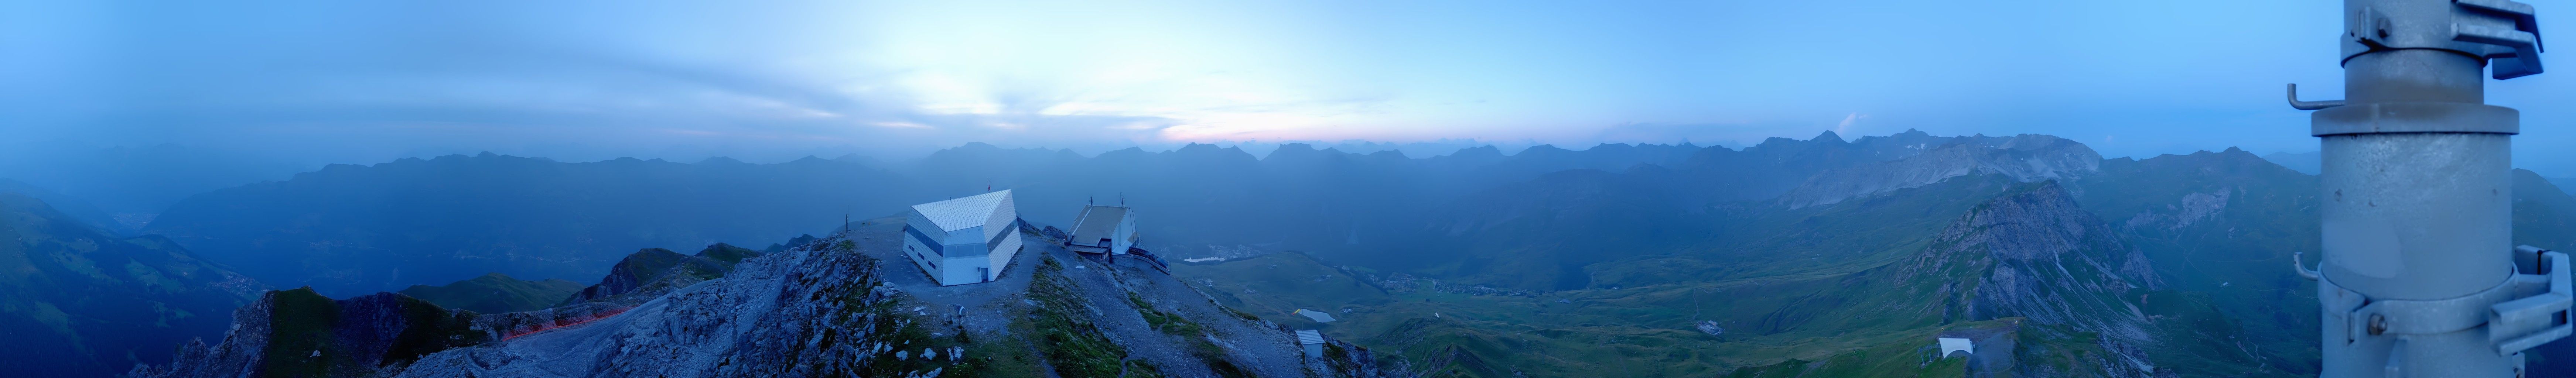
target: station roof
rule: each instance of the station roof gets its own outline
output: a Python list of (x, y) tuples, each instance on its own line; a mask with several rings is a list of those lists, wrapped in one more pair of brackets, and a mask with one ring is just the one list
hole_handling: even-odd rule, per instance
[(1007, 189), (988, 193), (915, 205), (911, 208), (927, 217), (929, 222), (941, 228), (941, 232), (950, 232), (985, 225), (1004, 200), (1010, 197), (1011, 190)]
[(1129, 215), (1130, 209), (1122, 206), (1087, 205), (1076, 223), (1071, 240), (1085, 243), (1102, 239), (1117, 239), (1112, 234), (1125, 217)]

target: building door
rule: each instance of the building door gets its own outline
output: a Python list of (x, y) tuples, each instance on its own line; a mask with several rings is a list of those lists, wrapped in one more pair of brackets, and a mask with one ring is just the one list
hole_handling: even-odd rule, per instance
[(977, 268), (979, 276), (982, 280), (982, 282), (989, 282), (993, 280), (993, 278), (990, 274), (990, 267), (980, 267)]

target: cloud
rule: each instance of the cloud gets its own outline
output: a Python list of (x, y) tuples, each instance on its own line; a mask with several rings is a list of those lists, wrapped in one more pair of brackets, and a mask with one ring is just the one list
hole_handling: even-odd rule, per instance
[[(651, 153), (729, 155), (850, 152), (898, 158), (976, 140), (1009, 147), (1089, 148), (1221, 140), (1527, 140), (1576, 146), (1601, 142), (1708, 143), (1919, 128), (1937, 134), (2048, 133), (2087, 140), (2123, 134), (2107, 156), (2314, 144), (2311, 137), (2279, 128), (2304, 123), (2305, 115), (2278, 107), (2276, 82), (2330, 83), (2342, 76), (2316, 58), (2336, 48), (2308, 37), (2336, 27), (2332, 3), (2070, 2), (1970, 6), (1924, 3), (1712, 2), (1605, 7), (1574, 5), (1494, 7), (1470, 3), (1037, 3), (792, 1), (782, 3), (370, 2), (116, 4), (111, 2), (31, 2), (0, 13), (0, 57), (0, 107), (0, 136), (119, 145), (178, 143), (334, 154), (337, 162), (366, 162), (412, 154), (491, 151), (577, 160)], [(2526, 124), (2562, 124), (2576, 114), (2536, 105), (2567, 102), (2551, 75), (2491, 85), (2491, 102), (2523, 108)], [(1961, 52), (1957, 36), (2003, 35), (2032, 27), (2053, 31), (2021, 43), (2034, 48)], [(2516, 160), (2570, 171), (2570, 149), (2522, 148)], [(2172, 28), (2176, 13), (2222, 5), (2234, 10), (2185, 23), (2229, 26)], [(2574, 145), (2576, 134), (2535, 131), (2516, 137), (2526, 145)], [(1797, 40), (1727, 38), (1776, 30), (1802, 30)], [(1846, 59), (1783, 59), (1779, 56), (1842, 56)]]
[(1869, 117), (1867, 115), (1859, 113), (1850, 113), (1839, 122), (1838, 122), (1834, 130), (1839, 135), (1846, 135), (1851, 132), (1851, 128), (1858, 120)]

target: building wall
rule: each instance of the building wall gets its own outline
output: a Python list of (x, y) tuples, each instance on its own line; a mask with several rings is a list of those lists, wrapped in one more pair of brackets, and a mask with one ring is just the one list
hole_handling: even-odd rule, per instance
[[(936, 278), (941, 276), (940, 266), (946, 264), (933, 264), (945, 258), (938, 250), (932, 248), (931, 245), (944, 243), (942, 239), (946, 234), (938, 232), (936, 226), (928, 226), (928, 222), (922, 220), (924, 216), (916, 211), (906, 210), (908, 219), (904, 232), (900, 237), (903, 241), (903, 254), (928, 276)], [(930, 243), (924, 243), (923, 236), (931, 238)], [(921, 236), (914, 236), (917, 232)]]
[[(977, 226), (946, 233), (945, 239), (947, 244), (943, 247), (944, 257), (957, 257), (984, 256), (988, 251), (982, 247), (990, 241), (989, 227)], [(974, 247), (962, 247), (971, 243)]]
[(1022, 247), (1024, 235), (1014, 232), (1004, 238), (1001, 242), (994, 245), (992, 250), (987, 257), (986, 266), (992, 267), (986, 279), (997, 280), (1004, 270), (1008, 268), (1012, 260)]
[(1133, 248), (1135, 228), (1134, 224), (1136, 215), (1133, 209), (1129, 209), (1121, 218), (1120, 222), (1112, 233), (1112, 242), (1109, 248), (1111, 254), (1126, 254), (1129, 248)]
[(997, 208), (982, 228), (987, 232), (981, 240), (990, 241), (983, 266), (991, 268), (982, 279), (989, 280), (997, 279), (1009, 265), (1022, 245), (1022, 236), (1018, 228), (1019, 218), (1016, 212), (1015, 193), (1003, 197)]
[[(988, 260), (983, 256), (961, 256), (945, 258), (940, 263), (943, 270), (934, 276), (940, 285), (945, 286), (986, 282), (985, 278), (977, 276), (978, 268), (989, 268)], [(984, 243), (949, 245), (948, 248), (984, 248)]]

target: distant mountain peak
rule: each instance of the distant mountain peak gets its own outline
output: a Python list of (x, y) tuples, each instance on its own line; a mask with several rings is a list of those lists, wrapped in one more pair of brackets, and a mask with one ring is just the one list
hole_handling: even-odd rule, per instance
[[(2088, 147), (2073, 141), (2046, 135), (2025, 134), (2007, 139), (1957, 139), (1894, 159), (1827, 171), (1814, 175), (1782, 197), (1783, 202), (1793, 208), (1830, 204), (1857, 197), (1871, 196), (1899, 189), (1922, 186), (1962, 176), (1981, 174), (2003, 175), (2016, 181), (2029, 182), (2079, 177), (2098, 171), (2101, 157)], [(1900, 149), (1893, 151), (1908, 151), (1919, 144)]]

